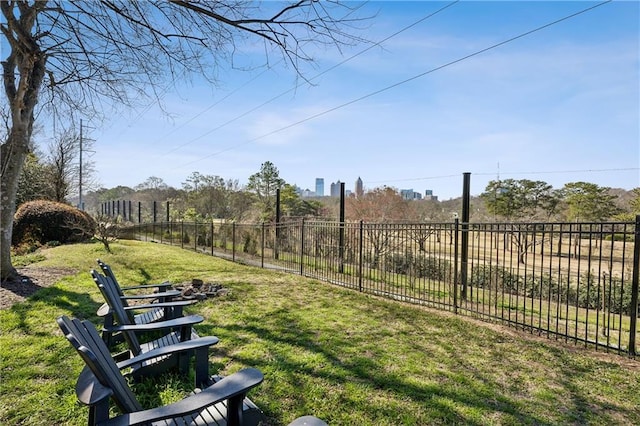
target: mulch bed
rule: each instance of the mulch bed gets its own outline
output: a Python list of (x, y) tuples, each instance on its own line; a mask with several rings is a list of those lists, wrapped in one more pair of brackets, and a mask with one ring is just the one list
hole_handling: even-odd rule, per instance
[(34, 293), (39, 290), (50, 286), (65, 276), (75, 275), (78, 271), (70, 268), (50, 267), (27, 267), (23, 268), (17, 268), (18, 276), (11, 280), (3, 281), (0, 286), (0, 309), (5, 309), (10, 308), (13, 304), (21, 302), (25, 300)]

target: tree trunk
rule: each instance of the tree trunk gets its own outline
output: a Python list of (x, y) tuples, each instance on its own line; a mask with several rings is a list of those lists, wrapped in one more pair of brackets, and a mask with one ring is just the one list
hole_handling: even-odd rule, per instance
[(0, 192), (1, 196), (0, 211), (0, 276), (3, 281), (17, 273), (11, 262), (11, 245), (13, 226), (13, 220), (16, 208), (18, 182), (29, 148), (34, 121), (34, 111), (42, 85), (45, 73), (47, 56), (39, 48), (35, 38), (32, 34), (37, 14), (46, 6), (46, 2), (36, 2), (31, 5), (22, 5), (19, 18), (14, 17), (10, 3), (2, 2), (0, 8), (6, 20), (6, 36), (11, 48), (10, 54), (2, 63), (4, 88), (11, 115), (11, 126), (7, 140), (1, 145), (0, 154), (1, 171), (0, 178)]
[(6, 143), (2, 145), (1, 149), (2, 165), (2, 173), (0, 181), (0, 191), (1, 195), (0, 212), (0, 273), (2, 280), (4, 280), (17, 274), (11, 262), (11, 246), (13, 226), (13, 220), (16, 209), (16, 203), (18, 182), (28, 149), (28, 137), (25, 131), (15, 127), (24, 127), (14, 123), (9, 137)]

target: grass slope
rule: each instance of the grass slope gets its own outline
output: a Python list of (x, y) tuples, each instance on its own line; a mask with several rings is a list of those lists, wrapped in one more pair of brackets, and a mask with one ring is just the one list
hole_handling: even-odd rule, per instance
[[(158, 282), (167, 279), (176, 283), (200, 278), (208, 282), (219, 282), (232, 291), (230, 295), (201, 302), (189, 311), (203, 315), (206, 321), (196, 327), (200, 335), (217, 335), (222, 341), (210, 351), (211, 371), (228, 374), (246, 366), (258, 367), (265, 375), (265, 382), (249, 395), (275, 425), (284, 424), (303, 414), (313, 414), (333, 425), (411, 425), (456, 424), (477, 425), (640, 424), (640, 363), (612, 355), (597, 354), (436, 311), (386, 301), (302, 277), (248, 267), (180, 249), (157, 244), (125, 241), (113, 244), (113, 254), (106, 254), (99, 244), (64, 246), (44, 250), (45, 259), (30, 266), (73, 267), (81, 272), (35, 294), (27, 301), (0, 312), (1, 399), (0, 404), (0, 424), (53, 425), (86, 425), (87, 409), (77, 403), (73, 385), (83, 365), (56, 327), (55, 318), (63, 314), (90, 319), (99, 324), (95, 313), (102, 300), (88, 273), (98, 257), (111, 264), (122, 284)], [(136, 388), (145, 406), (177, 399), (185, 384), (174, 377), (162, 377)]]

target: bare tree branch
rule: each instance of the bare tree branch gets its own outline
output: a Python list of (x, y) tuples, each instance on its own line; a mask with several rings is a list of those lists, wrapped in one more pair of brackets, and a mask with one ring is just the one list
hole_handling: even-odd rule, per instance
[(160, 103), (166, 89), (192, 74), (216, 84), (219, 68), (227, 64), (235, 67), (234, 56), (241, 52), (241, 41), (258, 40), (264, 43), (265, 65), (269, 66), (269, 55), (278, 54), (290, 64), (298, 75), (303, 76), (302, 64), (313, 61), (309, 46), (332, 45), (339, 49), (343, 45), (363, 41), (354, 34), (361, 19), (355, 16), (353, 9), (338, 1), (297, 0), (287, 4), (266, 2), (259, 4), (249, 1), (201, 1), (51, 0), (1, 0), (0, 11), (4, 19), (0, 26), (0, 32), (10, 48), (2, 62), (5, 99), (10, 111), (10, 129), (1, 147), (2, 167), (0, 217), (0, 250), (2, 275), (14, 272), (10, 259), (10, 245), (18, 179), (28, 151), (37, 108), (60, 121), (80, 115), (95, 120), (111, 111), (152, 101)]

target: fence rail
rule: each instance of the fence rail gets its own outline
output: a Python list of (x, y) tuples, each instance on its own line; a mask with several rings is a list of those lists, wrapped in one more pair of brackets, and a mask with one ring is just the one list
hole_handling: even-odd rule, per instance
[(412, 223), (393, 224), (337, 222), (305, 220), (275, 224), (238, 224), (230, 222), (162, 222), (133, 225), (124, 229), (122, 237), (157, 241), (266, 268), (278, 269), (322, 280), (356, 290), (411, 303), (420, 304), (506, 324), (555, 339), (601, 348), (637, 357), (638, 283), (640, 254), (640, 215), (635, 222), (615, 223), (465, 223)]

